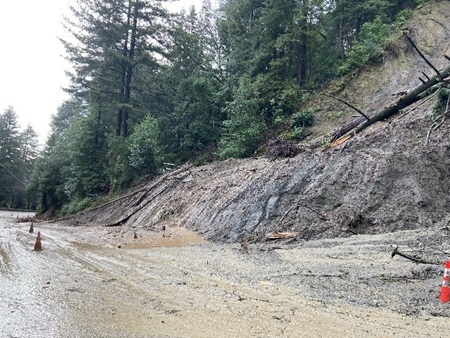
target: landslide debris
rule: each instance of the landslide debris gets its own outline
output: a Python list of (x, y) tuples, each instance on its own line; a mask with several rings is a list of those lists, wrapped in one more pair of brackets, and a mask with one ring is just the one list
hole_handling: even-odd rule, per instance
[[(199, 167), (187, 165), (162, 176), (121, 198), (76, 216), (69, 221), (75, 224), (99, 224), (107, 226), (119, 225), (157, 230), (169, 226), (182, 226), (197, 232), (209, 240), (229, 242), (241, 241), (244, 236), (253, 240), (264, 240), (271, 232), (298, 232), (298, 239), (334, 238), (356, 234), (373, 234), (408, 229), (427, 228), (449, 222), (450, 192), (450, 160), (449, 121), (433, 132), (427, 146), (425, 141), (432, 119), (433, 99), (419, 102), (388, 120), (377, 123), (348, 141), (334, 148), (327, 147), (325, 142), (333, 130), (353, 118), (354, 113), (344, 108), (336, 113), (337, 103), (328, 98), (318, 97), (314, 101), (316, 124), (310, 131), (314, 134), (303, 144), (274, 143), (268, 158), (232, 159)], [(383, 63), (334, 82), (325, 89), (361, 107), (367, 112), (375, 111), (393, 101), (392, 94), (418, 85), (420, 72), (431, 73), (430, 69), (419, 55), (404, 40), (400, 39), (386, 50)], [(450, 3), (438, 0), (425, 5), (410, 22), (409, 34), (437, 68), (448, 64), (448, 60), (440, 56), (444, 53), (450, 56)]]

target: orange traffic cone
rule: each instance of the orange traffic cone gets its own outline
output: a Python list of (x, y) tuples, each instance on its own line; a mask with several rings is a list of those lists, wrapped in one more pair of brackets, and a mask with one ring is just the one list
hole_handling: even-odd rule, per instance
[(38, 230), (38, 233), (36, 241), (34, 248), (34, 251), (42, 251), (42, 247), (41, 240), (40, 232)]
[(443, 280), (441, 292), (440, 301), (444, 303), (449, 302), (450, 300), (450, 260), (447, 260), (445, 263), (444, 275)]
[(29, 228), (29, 233), (33, 233), (34, 231), (34, 227), (33, 222), (31, 222), (30, 229)]

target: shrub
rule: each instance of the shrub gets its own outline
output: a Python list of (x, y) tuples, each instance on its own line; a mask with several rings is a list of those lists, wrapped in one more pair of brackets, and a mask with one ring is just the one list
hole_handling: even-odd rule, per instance
[(443, 88), (439, 88), (436, 94), (436, 101), (433, 108), (433, 114), (434, 116), (438, 116), (443, 114), (446, 113), (446, 110), (450, 94), (450, 89)]
[(310, 108), (305, 110), (295, 113), (292, 118), (292, 122), (291, 125), (294, 129), (299, 127), (304, 128), (313, 125), (314, 121), (314, 110)]
[(384, 22), (379, 16), (373, 21), (364, 23), (357, 39), (353, 44), (351, 48), (348, 52), (345, 60), (338, 68), (339, 74), (345, 74), (351, 70), (362, 66), (368, 63), (378, 61), (382, 55), (383, 47), (387, 42), (391, 34), (391, 25)]
[(290, 134), (290, 139), (296, 140), (300, 140), (304, 138), (304, 128), (302, 127), (294, 127), (294, 131)]

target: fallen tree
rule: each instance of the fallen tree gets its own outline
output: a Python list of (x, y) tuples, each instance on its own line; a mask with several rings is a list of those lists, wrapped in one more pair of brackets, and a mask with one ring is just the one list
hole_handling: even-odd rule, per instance
[[(425, 57), (411, 39), (408, 35), (405, 36), (419, 54), (425, 61), (436, 73), (434, 76), (430, 77), (426, 76), (427, 80), (419, 79), (423, 82), (420, 85), (409, 91), (401, 93), (398, 99), (391, 103), (389, 106), (385, 107), (380, 111), (370, 116), (363, 114), (359, 109), (357, 110), (363, 117), (359, 118), (340, 128), (333, 133), (330, 141), (333, 146), (338, 145), (373, 124), (381, 120), (383, 120), (397, 113), (404, 108), (434, 93), (439, 87), (441, 83), (446, 82), (446, 80), (450, 75), (450, 65), (441, 71), (439, 71)], [(447, 60), (450, 60), (450, 56), (444, 55)], [(353, 106), (345, 102), (344, 103), (352, 108)], [(343, 102), (340, 98), (339, 102)]]
[(379, 121), (387, 118), (395, 114), (401, 110), (433, 93), (438, 89), (438, 85), (445, 79), (450, 76), (450, 65), (443, 70), (439, 75), (435, 75), (396, 100), (388, 106), (383, 108), (381, 111), (370, 116), (369, 119), (359, 118), (344, 126), (333, 133), (331, 143), (338, 142), (341, 137), (346, 137), (348, 133), (352, 133), (354, 135), (360, 132), (371, 125)]

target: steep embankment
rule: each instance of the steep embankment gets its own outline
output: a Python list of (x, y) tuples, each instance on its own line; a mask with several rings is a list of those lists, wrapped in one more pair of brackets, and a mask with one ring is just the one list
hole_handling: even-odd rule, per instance
[[(335, 128), (351, 120), (354, 113), (338, 106), (336, 102), (320, 97), (314, 103), (317, 112), (314, 138), (302, 147), (303, 151), (296, 157), (271, 161), (265, 158), (224, 161), (201, 167), (185, 167), (159, 178), (125, 197), (77, 216), (77, 223), (118, 224), (159, 229), (163, 226), (183, 226), (196, 231), (210, 239), (224, 241), (238, 241), (242, 235), (252, 235), (263, 238), (268, 232), (294, 230), (304, 239), (344, 236), (356, 233), (375, 233), (431, 226), (437, 223), (448, 223), (450, 207), (450, 142), (449, 138), (450, 122), (446, 122), (432, 133), (428, 146), (424, 142), (432, 120), (431, 111), (433, 100), (422, 101), (387, 121), (377, 123), (344, 144), (332, 149), (321, 147), (321, 134), (325, 140)], [(400, 41), (391, 45), (382, 64), (333, 83), (328, 89), (333, 94), (356, 104), (367, 112), (375, 112), (393, 100), (393, 93), (410, 89), (420, 84), (419, 77), (422, 71), (432, 76), (432, 71), (406, 41)], [(409, 34), (432, 62), (439, 68), (448, 65), (442, 54), (450, 55), (450, 3), (446, 1), (435, 1), (422, 8), (411, 21)]]

